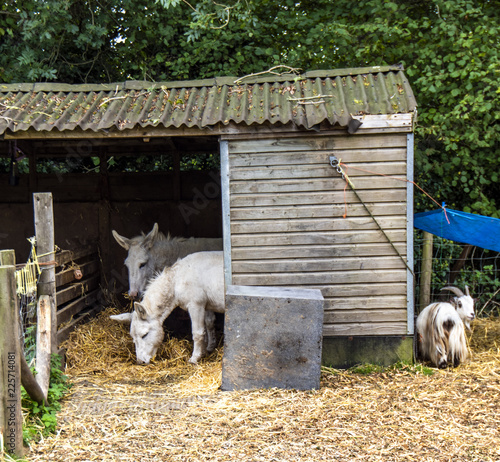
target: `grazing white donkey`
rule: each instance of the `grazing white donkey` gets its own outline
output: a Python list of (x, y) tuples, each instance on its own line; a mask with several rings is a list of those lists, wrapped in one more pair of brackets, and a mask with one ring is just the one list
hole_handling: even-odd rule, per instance
[(214, 351), (216, 342), (214, 328), (215, 312), (223, 313), (225, 309), (224, 293), (223, 252), (195, 252), (176, 262), (171, 268), (166, 268), (148, 284), (142, 302), (134, 302), (134, 312), (110, 316), (111, 319), (126, 323), (130, 322), (130, 332), (135, 344), (137, 360), (137, 364), (148, 364), (156, 353), (164, 338), (163, 322), (177, 306), (188, 312), (191, 318), (194, 347), (192, 355), (189, 361), (194, 364), (205, 354), (205, 333), (208, 338), (207, 352)]
[(465, 360), (468, 354), (464, 325), (470, 330), (470, 323), (474, 318), (474, 300), (470, 296), (468, 287), (465, 286), (466, 295), (458, 288), (449, 286), (442, 289), (451, 291), (457, 295), (448, 302), (433, 303), (424, 308), (417, 318), (416, 326), (420, 353), (423, 359), (429, 360), (439, 368), (446, 368), (449, 362), (456, 366)]
[(146, 235), (143, 234), (129, 239), (120, 235), (115, 230), (111, 231), (117, 243), (128, 251), (128, 255), (125, 261), (129, 276), (129, 296), (133, 299), (142, 296), (148, 281), (158, 272), (174, 264), (178, 259), (195, 252), (223, 249), (222, 239), (216, 238), (187, 238), (166, 236), (157, 229), (159, 224), (155, 223), (152, 230)]

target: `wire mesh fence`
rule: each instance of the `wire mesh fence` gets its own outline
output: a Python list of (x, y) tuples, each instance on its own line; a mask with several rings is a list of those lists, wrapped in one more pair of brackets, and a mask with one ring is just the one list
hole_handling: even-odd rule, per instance
[[(438, 300), (440, 289), (449, 284), (455, 285), (462, 289), (467, 285), (473, 298), (475, 299), (476, 315), (480, 317), (495, 316), (500, 316), (500, 253), (477, 247), (458, 243), (435, 236), (433, 236), (432, 268), (431, 285), (431, 300)], [(419, 307), (420, 283), (422, 272), (422, 251), (424, 243), (423, 231), (415, 230), (414, 237), (414, 250), (416, 285), (415, 296), (417, 312), (424, 307)]]
[(21, 333), (23, 337), (24, 352), (27, 363), (31, 366), (34, 365), (36, 354), (37, 320), (37, 286), (41, 272), (35, 248), (36, 243), (34, 238), (30, 238), (31, 250), (30, 255), (27, 262), (20, 265), (20, 267), (16, 272), (16, 281), (19, 311), (19, 318), (21, 325)]

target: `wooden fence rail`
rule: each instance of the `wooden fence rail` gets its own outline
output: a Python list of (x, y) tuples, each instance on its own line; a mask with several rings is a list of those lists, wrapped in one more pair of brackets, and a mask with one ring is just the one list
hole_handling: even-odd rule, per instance
[[(57, 324), (57, 342), (59, 346), (67, 339), (76, 326), (99, 311), (100, 275), (100, 262), (97, 247), (89, 245), (71, 251), (65, 250), (55, 255), (56, 267), (55, 278), (56, 282)], [(58, 352), (63, 353), (59, 348)]]

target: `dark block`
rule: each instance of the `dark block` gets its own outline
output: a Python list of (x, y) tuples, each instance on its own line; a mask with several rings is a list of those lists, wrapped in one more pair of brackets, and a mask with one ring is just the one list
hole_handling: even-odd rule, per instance
[(226, 294), (226, 308), (224, 330), (224, 353), (222, 365), (222, 389), (226, 391), (275, 387), (301, 390), (318, 389), (320, 384), (324, 300), (320, 290), (273, 287), (243, 286), (228, 286)]

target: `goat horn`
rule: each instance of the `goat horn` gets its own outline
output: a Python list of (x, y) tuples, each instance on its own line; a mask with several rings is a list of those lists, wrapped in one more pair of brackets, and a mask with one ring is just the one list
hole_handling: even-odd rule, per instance
[(458, 287), (452, 286), (447, 286), (443, 288), (442, 287), (441, 291), (448, 290), (452, 292), (459, 297), (464, 296), (464, 294)]
[(465, 285), (465, 292), (467, 296), (470, 296), (469, 289), (467, 285)]

